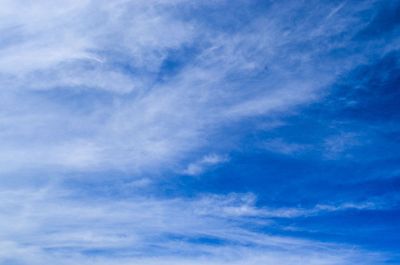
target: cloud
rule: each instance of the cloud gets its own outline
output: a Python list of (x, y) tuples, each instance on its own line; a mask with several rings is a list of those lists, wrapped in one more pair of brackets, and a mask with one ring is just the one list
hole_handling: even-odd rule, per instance
[(359, 140), (359, 135), (358, 135), (354, 133), (348, 132), (346, 133), (340, 133), (340, 134), (329, 137), (324, 141), (324, 149), (325, 151), (324, 156), (328, 159), (334, 159), (338, 157), (343, 154), (346, 154), (347, 151), (361, 144)]
[(201, 174), (208, 168), (228, 161), (230, 159), (226, 156), (223, 156), (215, 154), (210, 154), (203, 157), (199, 160), (189, 164), (185, 170), (184, 169), (182, 173), (186, 175), (190, 175), (193, 176)]
[(254, 206), (255, 195), (247, 194), (233, 194), (222, 196), (205, 195), (194, 199), (176, 198), (162, 199), (136, 196), (111, 200), (99, 197), (91, 198), (81, 194), (51, 186), (40, 190), (24, 189), (2, 190), (0, 194), (1, 200), (1, 211), (5, 218), (1, 218), (0, 241), (0, 262), (11, 264), (51, 264), (57, 260), (63, 264), (127, 264), (131, 263), (150, 264), (184, 264), (202, 264), (206, 262), (210, 264), (259, 264), (259, 262), (277, 262), (281, 264), (295, 264), (304, 260), (311, 264), (351, 264), (362, 259), (365, 264), (372, 264), (384, 258), (382, 254), (365, 252), (350, 246), (344, 246), (294, 238), (269, 235), (249, 227), (260, 227), (259, 218), (263, 218), (263, 211)]
[(283, 140), (284, 139), (277, 138), (275, 139), (268, 140), (262, 143), (262, 147), (270, 151), (287, 155), (290, 155), (307, 150), (308, 146), (304, 144), (292, 143), (288, 143)]
[[(330, 56), (329, 52), (348, 43), (345, 39), (329, 41), (341, 34), (351, 34), (358, 28), (357, 15), (351, 20), (340, 17), (343, 8), (335, 12), (335, 23), (329, 19), (320, 20), (319, 16), (333, 12), (337, 6), (316, 6), (311, 20), (302, 20), (294, 26), (282, 18), (298, 14), (303, 6), (291, 3), (286, 9), (274, 3), (267, 11), (267, 15), (253, 18), (245, 25), (237, 21), (232, 31), (223, 31), (212, 19), (206, 24), (203, 17), (206, 8), (223, 9), (225, 1), (213, 1), (195, 4), (187, 1), (72, 1), (64, 1), (58, 5), (44, 0), (37, 3), (22, 1), (6, 1), (1, 15), (4, 19), (0, 29), (5, 39), (0, 46), (0, 78), (5, 87), (0, 93), (4, 103), (0, 113), (3, 151), (0, 156), (1, 170), (4, 174), (21, 170), (51, 171), (64, 170), (94, 171), (103, 170), (123, 170), (137, 174), (141, 172), (162, 171), (185, 160), (203, 148), (215, 145), (215, 135), (226, 128), (258, 116), (277, 117), (290, 114), (299, 107), (316, 101), (335, 77), (361, 61), (350, 53), (346, 58)], [(168, 66), (174, 63), (178, 64), (177, 70), (170, 72)], [(319, 29), (314, 31), (315, 21), (321, 21)], [(186, 12), (193, 14), (189, 20)], [(221, 150), (226, 154), (231, 150)]]
[[(106, 1), (76, 0), (48, 1), (2, 0), (0, 14), (0, 84), (0, 146), (0, 264), (12, 265), (59, 264), (258, 264), (382, 264), (387, 256), (348, 245), (333, 244), (287, 236), (271, 235), (269, 230), (276, 220), (315, 216), (339, 211), (373, 209), (382, 207), (374, 202), (318, 204), (309, 208), (259, 206), (255, 194), (195, 194), (190, 198), (161, 196), (156, 177), (169, 178), (175, 174), (198, 175), (229, 160), (230, 152), (236, 148), (241, 137), (254, 130), (254, 120), (264, 119), (263, 130), (274, 129), (284, 117), (296, 114), (301, 108), (324, 98), (333, 82), (340, 76), (358, 65), (370, 62), (376, 53), (386, 53), (395, 48), (392, 43), (371, 42), (358, 44), (352, 39), (370, 23), (360, 14), (379, 1), (332, 3), (285, 1), (268, 4), (262, 13), (252, 12), (255, 7), (250, 2), (168, 0), (134, 1), (126, 0)], [(356, 136), (343, 134), (326, 140), (324, 149), (335, 156), (346, 152)], [(265, 142), (266, 149), (287, 154), (300, 152), (306, 147), (278, 138)], [(112, 185), (128, 175), (130, 180), (121, 193), (110, 188), (106, 196), (96, 193), (96, 185), (107, 179)], [(86, 183), (69, 189), (67, 175)], [(38, 188), (41, 184), (55, 181), (61, 185)]]

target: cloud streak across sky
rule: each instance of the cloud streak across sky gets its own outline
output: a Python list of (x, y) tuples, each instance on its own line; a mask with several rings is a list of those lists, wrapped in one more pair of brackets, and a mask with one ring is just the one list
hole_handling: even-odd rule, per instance
[[(328, 219), (352, 220), (353, 215), (382, 211), (397, 216), (400, 199), (397, 193), (399, 169), (396, 165), (399, 127), (395, 123), (399, 113), (393, 100), (398, 98), (398, 18), (386, 10), (399, 10), (399, 2), (367, 1), (232, 1), (140, 0), (90, 1), (62, 0), (16, 1), (0, 0), (0, 216), (0, 264), (216, 264), (383, 264), (397, 261), (393, 249), (398, 240), (381, 246), (357, 244), (359, 239), (350, 240), (324, 231), (339, 225), (327, 222), (325, 229), (319, 227)], [(379, 99), (385, 101), (391, 115), (374, 114)], [(380, 119), (371, 122), (357, 113), (366, 113), (365, 108)], [(366, 176), (367, 162), (376, 165)], [(391, 146), (386, 153), (380, 146)], [(341, 193), (332, 195), (339, 185)]]

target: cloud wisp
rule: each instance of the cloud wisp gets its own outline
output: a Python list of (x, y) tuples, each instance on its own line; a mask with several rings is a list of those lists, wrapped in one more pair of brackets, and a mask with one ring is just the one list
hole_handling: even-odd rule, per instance
[[(305, 261), (309, 264), (353, 264), (362, 260), (364, 264), (373, 264), (384, 259), (380, 253), (369, 253), (342, 245), (266, 234), (255, 228), (270, 226), (271, 218), (291, 218), (307, 213), (288, 209), (280, 210), (258, 209), (254, 204), (254, 196), (250, 194), (232, 194), (224, 196), (204, 195), (195, 199), (170, 198), (166, 199), (136, 196), (122, 199), (90, 198), (65, 190), (61, 190), (53, 186), (38, 190), (17, 190), (1, 192), (1, 214), (8, 217), (1, 219), (0, 242), (0, 261), (10, 264), (50, 264), (57, 261), (61, 264), (156, 264), (202, 264), (208, 262), (215, 264), (257, 264), (261, 262), (277, 262), (281, 264), (290, 264)], [(313, 214), (326, 208), (318, 207), (312, 210)], [(340, 206), (334, 209), (330, 207), (328, 211), (340, 210)]]

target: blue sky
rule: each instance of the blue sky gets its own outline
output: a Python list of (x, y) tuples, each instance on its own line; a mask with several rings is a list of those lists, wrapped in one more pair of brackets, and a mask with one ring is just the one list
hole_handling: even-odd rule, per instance
[(400, 89), (400, 2), (376, 0), (352, 1), (165, 0), (68, 0), (52, 1), (0, 0), (0, 265), (86, 264), (103, 265), (200, 265), (312, 264), (319, 265), (379, 264), (400, 264)]

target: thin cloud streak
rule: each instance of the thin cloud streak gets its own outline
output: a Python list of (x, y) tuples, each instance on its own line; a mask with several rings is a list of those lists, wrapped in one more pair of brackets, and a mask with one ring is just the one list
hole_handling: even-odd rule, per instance
[[(278, 262), (282, 264), (293, 264), (302, 260), (307, 260), (312, 264), (350, 264), (361, 259), (368, 264), (373, 264), (384, 257), (380, 254), (367, 253), (350, 247), (288, 237), (273, 236), (244, 227), (250, 224), (258, 226), (259, 218), (268, 217), (291, 217), (280, 210), (269, 211), (255, 208), (253, 194), (233, 194), (225, 196), (205, 196), (194, 199), (161, 199), (145, 197), (134, 197), (123, 199), (89, 198), (54, 186), (39, 190), (17, 190), (1, 192), (1, 212), (6, 218), (1, 219), (0, 242), (0, 260), (25, 264), (49, 264), (61, 258), (61, 264), (70, 264), (74, 262), (98, 264), (120, 264), (131, 263), (151, 264), (160, 258), (168, 264), (181, 264), (186, 261), (190, 264), (200, 264), (206, 260), (214, 264), (227, 264), (231, 262), (254, 264), (258, 262)], [(328, 211), (339, 210), (340, 206), (335, 209), (329, 207)], [(319, 210), (325, 210), (322, 206), (317, 206)], [(215, 246), (213, 240), (221, 242)], [(114, 257), (112, 262), (108, 255)], [(268, 225), (265, 219), (263, 225)]]

